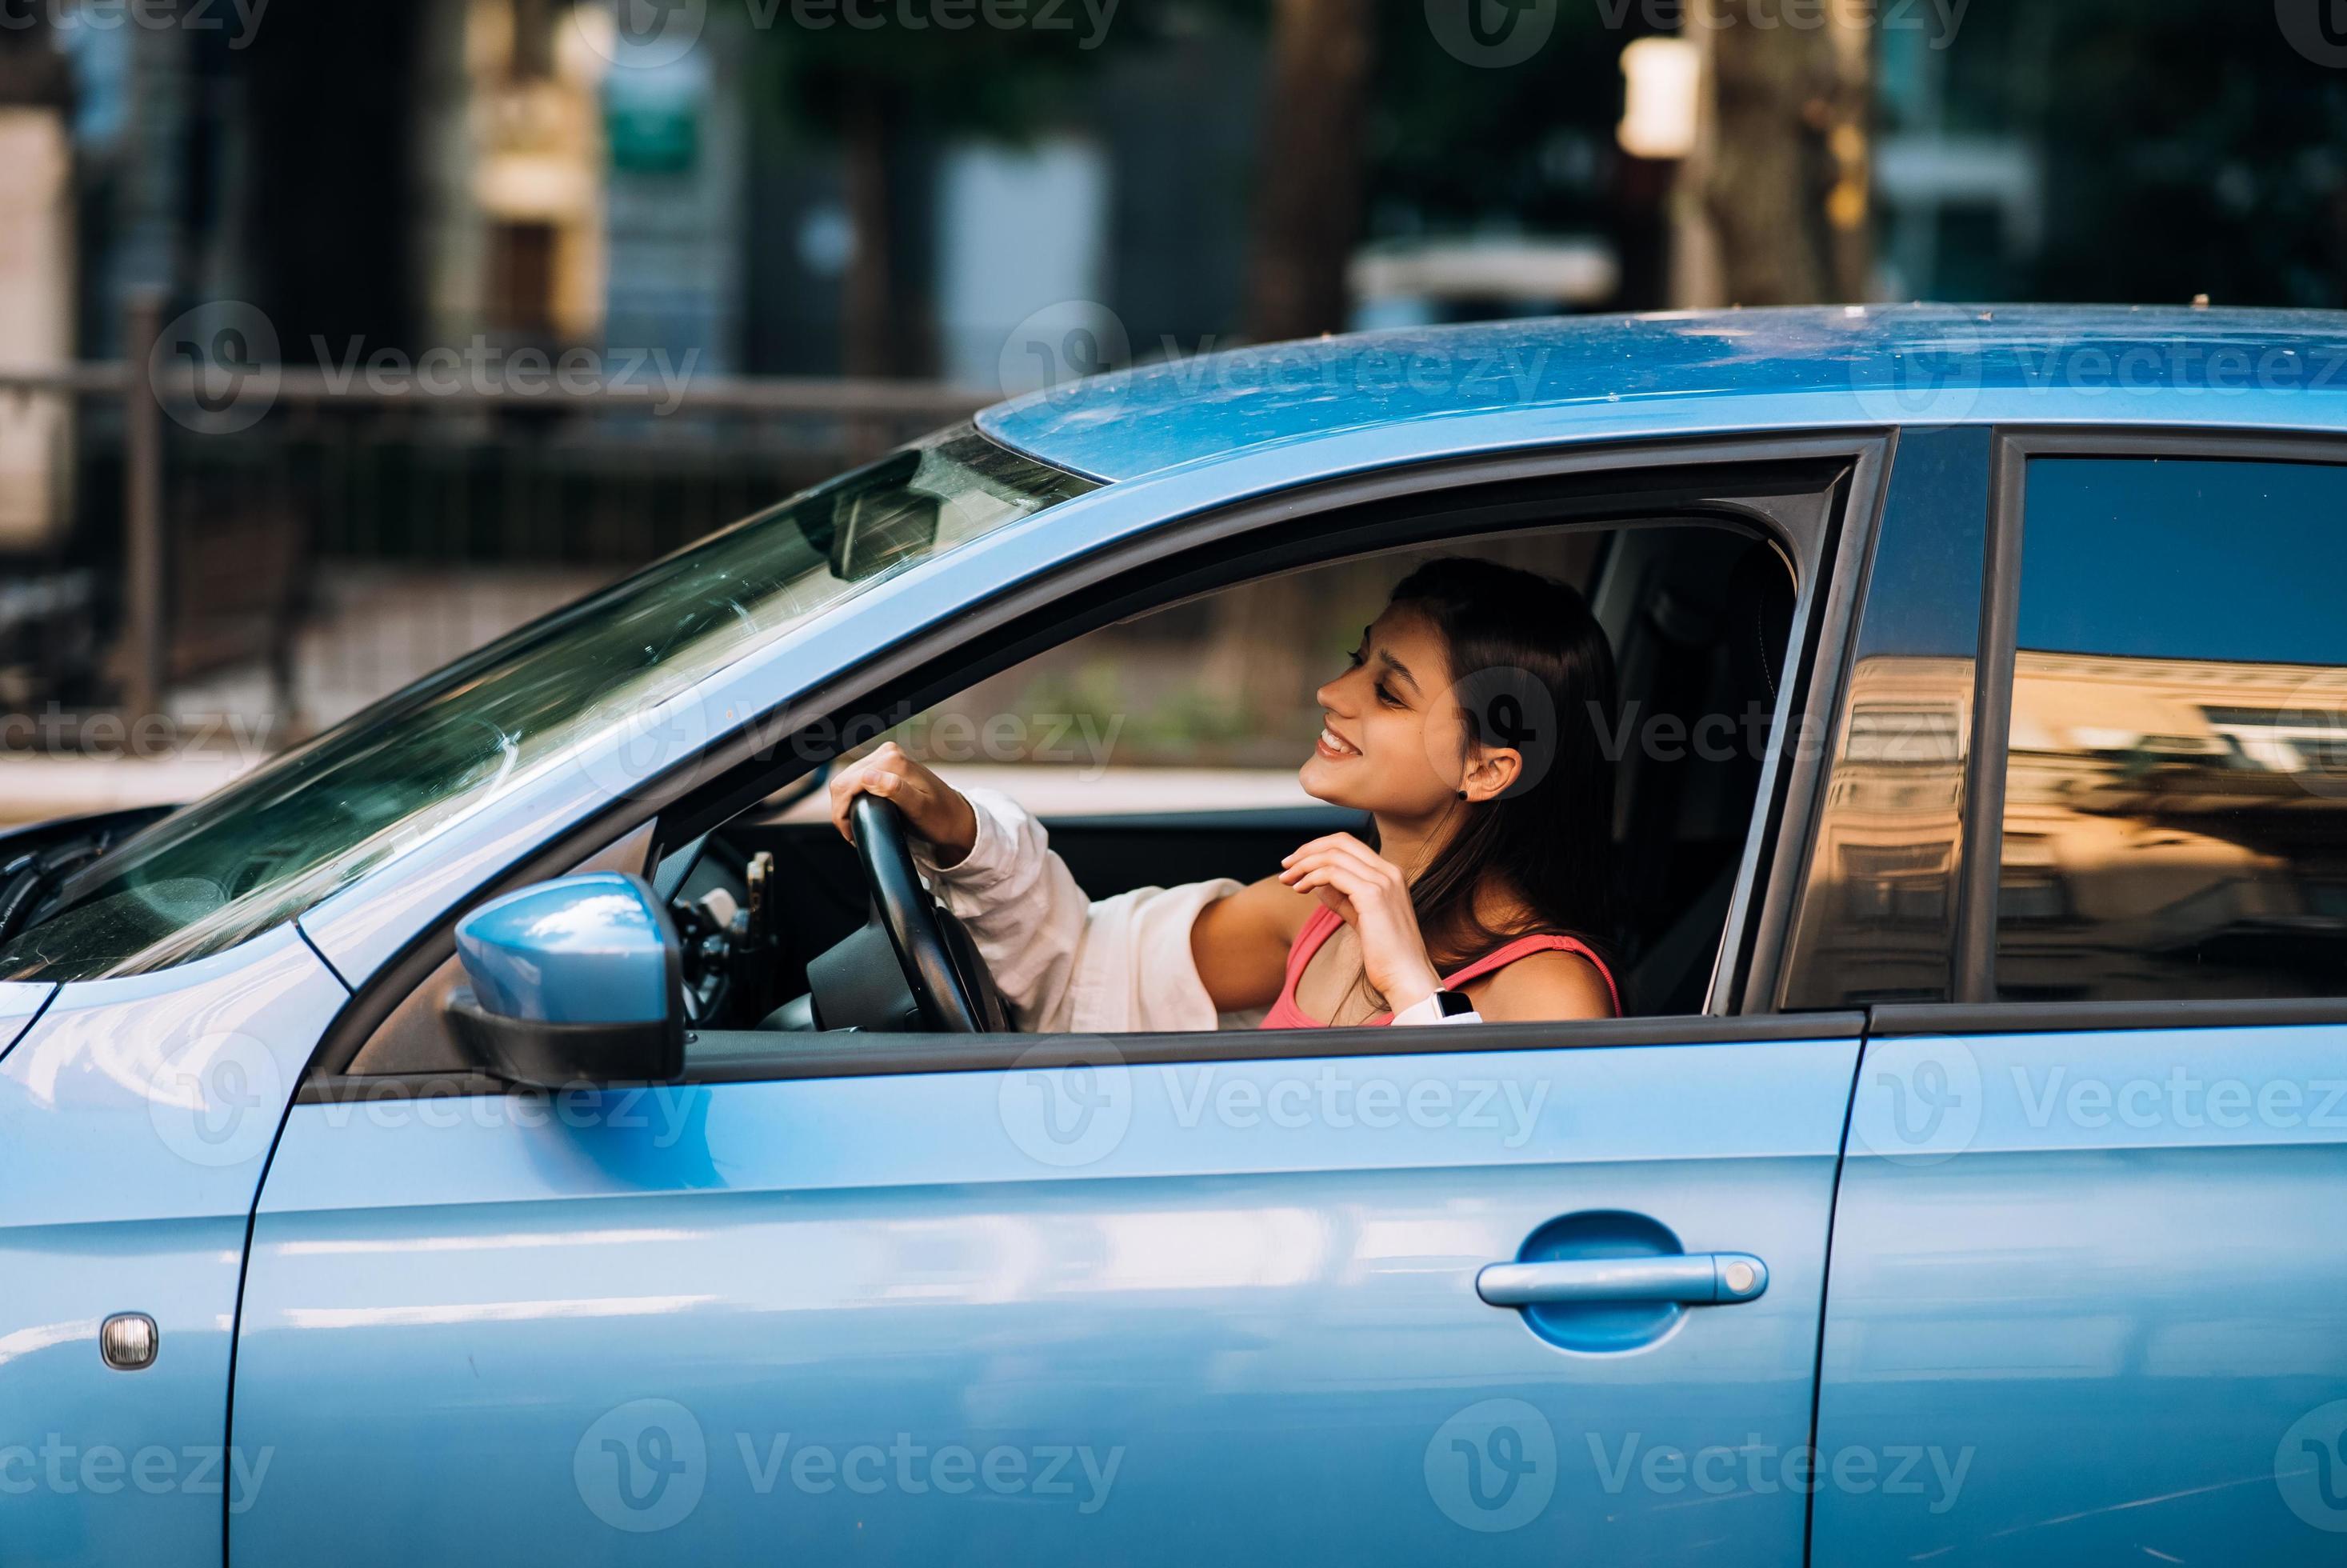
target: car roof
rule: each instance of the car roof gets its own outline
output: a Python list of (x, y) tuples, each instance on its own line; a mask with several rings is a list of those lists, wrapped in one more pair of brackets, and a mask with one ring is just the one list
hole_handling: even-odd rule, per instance
[(1661, 433), (1689, 415), (1714, 425), (1723, 399), (1777, 401), (1773, 424), (1799, 411), (1824, 423), (1956, 425), (2037, 416), (2072, 420), (2085, 405), (2115, 422), (2173, 420), (2176, 405), (2226, 401), (2221, 422), (2239, 423), (2251, 406), (2298, 396), (2286, 424), (2335, 425), (2347, 390), (2347, 312), (2157, 307), (1908, 304), (1573, 317), (1395, 330), (1270, 344), (1142, 364), (999, 404), (979, 415), (981, 428), (1000, 443), (1099, 480), (1126, 479), (1279, 444), (1406, 422), (1520, 410), (1550, 412), (1601, 405), (1606, 435), (1624, 433), (1629, 407), (1642, 405), (1651, 417), (1631, 423)]

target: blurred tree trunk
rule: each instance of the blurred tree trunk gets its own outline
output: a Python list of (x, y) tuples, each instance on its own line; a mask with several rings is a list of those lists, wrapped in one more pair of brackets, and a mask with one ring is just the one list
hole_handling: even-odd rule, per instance
[(1679, 304), (1757, 306), (1862, 301), (1869, 297), (1872, 267), (1870, 157), (1872, 92), (1872, 10), (1860, 0), (1828, 0), (1797, 26), (1780, 0), (1690, 0), (1688, 35), (1705, 50), (1708, 115), (1701, 144), (1682, 172), (1681, 241), (1696, 251), (1678, 267)]
[(1364, 177), (1364, 133), (1375, 13), (1372, 0), (1276, 0), (1259, 152), (1248, 292), (1248, 333), (1258, 343), (1343, 330), (1347, 313), (1345, 268), (1359, 232)]

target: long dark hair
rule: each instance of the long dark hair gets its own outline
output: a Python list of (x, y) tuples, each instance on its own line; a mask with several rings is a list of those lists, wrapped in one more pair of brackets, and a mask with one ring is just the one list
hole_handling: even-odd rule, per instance
[[(1612, 931), (1614, 768), (1601, 739), (1615, 726), (1616, 679), (1610, 642), (1580, 592), (1559, 580), (1482, 559), (1444, 556), (1420, 566), (1396, 586), (1389, 602), (1417, 610), (1435, 627), (1446, 646), (1453, 690), (1473, 741), (1518, 748), (1524, 761), (1519, 778), (1494, 800), (1456, 804), (1457, 827), (1410, 882), (1413, 908), (1438, 968), (1447, 972), (1515, 938), (1538, 932), (1573, 936), (1603, 952)], [(1488, 928), (1476, 910), (1477, 893), (1494, 878), (1525, 905), (1526, 918), (1505, 931)]]

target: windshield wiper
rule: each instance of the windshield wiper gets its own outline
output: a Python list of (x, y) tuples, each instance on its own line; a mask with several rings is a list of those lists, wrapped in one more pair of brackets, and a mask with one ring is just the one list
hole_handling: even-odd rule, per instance
[(24, 852), (0, 866), (0, 943), (7, 940), (24, 927), (45, 893), (54, 890), (65, 877), (104, 854), (114, 843), (118, 835), (109, 830), (67, 840), (43, 850)]

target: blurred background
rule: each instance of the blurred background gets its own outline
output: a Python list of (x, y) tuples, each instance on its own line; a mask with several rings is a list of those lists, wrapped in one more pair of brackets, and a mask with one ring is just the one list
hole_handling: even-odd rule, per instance
[[(1587, 312), (1921, 298), (2337, 306), (2347, 293), (2347, 39), (2328, 0), (0, 0), (0, 819), (191, 796), (505, 629), (812, 481), (1000, 397), (1124, 364), (1348, 328)], [(1268, 670), (1318, 671), (1335, 625), (1225, 611), (1149, 642), (1168, 666), (1195, 667), (1195, 641), (1255, 629)], [(1130, 731), (1191, 755), (1237, 727), (1186, 690)], [(1106, 714), (1123, 689), (1114, 648), (1026, 682)]]

